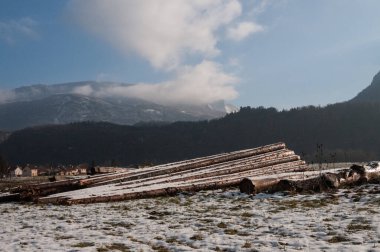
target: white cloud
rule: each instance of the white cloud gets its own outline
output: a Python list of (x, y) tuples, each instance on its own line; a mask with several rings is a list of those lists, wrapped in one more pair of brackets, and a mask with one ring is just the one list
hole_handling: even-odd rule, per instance
[(218, 39), (216, 32), (221, 28), (229, 24), (240, 15), (242, 11), (241, 4), (236, 0), (116, 0), (94, 0), (90, 1), (72, 0), (69, 5), (70, 16), (87, 30), (107, 40), (125, 53), (136, 52), (151, 63), (156, 68), (169, 70), (181, 65), (183, 58), (190, 54), (197, 54), (208, 57), (216, 56), (219, 52), (216, 46)]
[(89, 85), (85, 85), (83, 86), (75, 87), (72, 91), (72, 93), (77, 94), (88, 96), (89, 96), (93, 95), (94, 91), (92, 87)]
[[(211, 61), (205, 61), (195, 66), (185, 66), (178, 69), (173, 80), (154, 84), (148, 84), (144, 83), (130, 86), (110, 85), (95, 93), (97, 97), (129, 97), (138, 98), (156, 103), (165, 105), (182, 104), (206, 104), (221, 100), (230, 100), (237, 97), (237, 93), (234, 86), (238, 81), (236, 77), (223, 72), (221, 65)], [(83, 90), (88, 90), (84, 85)]]
[[(222, 66), (211, 60), (222, 52), (217, 46), (219, 41), (226, 38), (222, 35), (228, 29), (227, 33), (233, 35), (233, 40), (239, 40), (263, 28), (250, 22), (235, 24), (242, 15), (243, 9), (239, 0), (102, 0), (71, 0), (66, 8), (69, 18), (86, 30), (107, 41), (116, 48), (127, 55), (134, 53), (148, 61), (155, 68), (174, 75), (173, 79), (164, 82), (153, 84), (140, 84), (129, 87), (117, 86), (109, 86), (100, 92), (96, 91), (98, 97), (107, 95), (135, 97), (162, 104), (182, 103), (186, 104), (207, 103), (223, 99), (229, 100), (237, 97), (237, 92), (234, 85), (237, 81), (235, 77), (223, 71)], [(186, 61), (191, 55), (201, 59), (201, 63), (192, 66)], [(82, 93), (90, 90), (76, 90)]]
[(18, 39), (22, 39), (26, 38), (30, 39), (34, 39), (38, 38), (38, 34), (36, 30), (36, 28), (38, 24), (36, 21), (31, 18), (27, 17), (16, 20), (4, 21), (0, 21), (0, 40), (2, 40), (9, 44), (14, 44)]
[(240, 22), (240, 23), (233, 27), (230, 27), (227, 31), (227, 37), (232, 40), (239, 41), (243, 40), (245, 38), (254, 33), (260, 32), (264, 30), (265, 29), (261, 26), (252, 22)]
[[(254, 15), (260, 14), (264, 12), (265, 12), (269, 5), (273, 4), (273, 0), (254, 0), (252, 1), (251, 2), (252, 7), (251, 14)], [(277, 2), (280, 0), (276, 0)]]

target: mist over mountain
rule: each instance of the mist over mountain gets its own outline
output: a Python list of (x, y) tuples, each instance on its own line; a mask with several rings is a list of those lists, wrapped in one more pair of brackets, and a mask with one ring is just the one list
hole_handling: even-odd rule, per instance
[(131, 125), (137, 123), (154, 121), (159, 122), (192, 121), (212, 119), (224, 116), (227, 112), (231, 112), (237, 110), (235, 106), (225, 104), (224, 101), (215, 102), (211, 104), (194, 104), (190, 105), (186, 104), (161, 105), (144, 100), (131, 97), (117, 95), (117, 90), (124, 89), (133, 85), (129, 84), (106, 82), (92, 82), (78, 82), (53, 85), (34, 85), (17, 88), (12, 91), (7, 102), (0, 104), (0, 129), (5, 130), (15, 130), (27, 127), (50, 124), (62, 124), (74, 122), (93, 121), (100, 121)]

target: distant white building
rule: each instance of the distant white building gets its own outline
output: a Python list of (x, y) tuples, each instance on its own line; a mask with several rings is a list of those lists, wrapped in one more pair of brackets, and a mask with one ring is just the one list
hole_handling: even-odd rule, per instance
[(22, 172), (22, 176), (25, 177), (31, 177), (38, 176), (38, 171), (37, 167), (32, 166), (28, 165), (25, 167), (24, 168)]
[(20, 167), (16, 166), (18, 167), (13, 171), (15, 177), (21, 177), (23, 173), (23, 171)]

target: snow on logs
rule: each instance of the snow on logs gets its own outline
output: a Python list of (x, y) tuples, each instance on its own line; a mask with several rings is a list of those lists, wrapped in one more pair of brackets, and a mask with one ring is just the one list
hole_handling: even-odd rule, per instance
[(237, 151), (162, 165), (137, 170), (123, 173), (80, 180), (78, 183), (85, 188), (80, 190), (57, 193), (38, 199), (39, 203), (72, 204), (116, 201), (150, 197), (171, 195), (181, 192), (194, 192), (202, 190), (218, 189), (233, 186), (238, 186), (242, 178), (250, 176), (260, 176), (271, 175), (279, 173), (300, 171), (305, 169), (305, 162), (301, 160), (299, 156), (292, 151), (287, 149), (284, 143), (277, 143), (256, 148)]
[(309, 171), (280, 174), (280, 176), (276, 177), (261, 179), (258, 177), (246, 177), (241, 180), (239, 187), (241, 192), (249, 194), (253, 194), (263, 192), (271, 193), (283, 191), (298, 192), (298, 193), (313, 192), (323, 192), (349, 186), (353, 186), (368, 183), (380, 183), (380, 168), (374, 169), (357, 165), (353, 165), (348, 169), (333, 169), (323, 173), (320, 171)]
[(349, 170), (329, 170), (321, 175), (321, 171), (310, 171), (300, 157), (286, 147), (284, 143), (277, 143), (256, 148), (231, 152), (177, 162), (145, 168), (110, 174), (93, 176), (83, 179), (76, 179), (25, 186), (15, 189), (11, 193), (20, 195), (20, 200), (30, 200), (40, 203), (67, 204), (81, 204), (118, 201), (153, 197), (174, 195), (181, 192), (196, 192), (202, 190), (208, 190), (219, 189), (234, 186), (239, 186), (242, 192), (252, 194), (261, 192), (292, 191), (302, 192), (309, 191), (322, 191), (373, 179), (373, 175), (362, 167), (353, 167)]

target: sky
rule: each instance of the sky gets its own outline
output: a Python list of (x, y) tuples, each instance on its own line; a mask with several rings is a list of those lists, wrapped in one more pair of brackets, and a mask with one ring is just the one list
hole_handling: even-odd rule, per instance
[[(103, 91), (109, 95), (137, 97), (161, 104), (189, 104), (210, 103), (223, 99), (238, 106), (289, 108), (308, 105), (324, 105), (348, 100), (370, 84), (373, 76), (380, 71), (380, 0), (319, 0), (315, 1), (293, 0), (93, 0), (0, 0), (0, 98), (5, 96), (13, 88), (35, 84), (51, 84), (90, 80), (138, 84), (127, 88), (111, 86)], [(82, 91), (88, 95), (93, 91), (83, 86)]]

